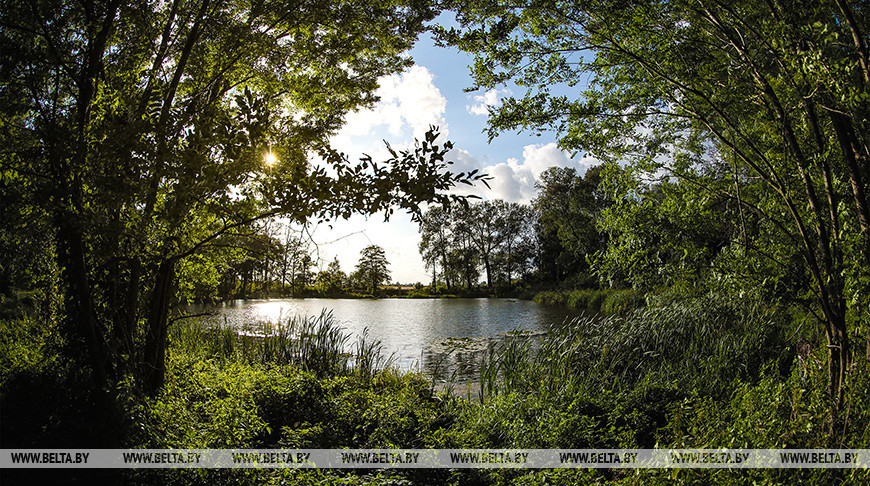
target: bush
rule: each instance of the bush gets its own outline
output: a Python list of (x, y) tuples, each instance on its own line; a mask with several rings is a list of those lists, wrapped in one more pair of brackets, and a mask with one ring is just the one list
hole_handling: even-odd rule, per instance
[(540, 292), (534, 296), (533, 300), (540, 304), (549, 304), (566, 305), (567, 307), (592, 314), (617, 315), (625, 315), (630, 311), (642, 308), (646, 304), (643, 296), (633, 289), (618, 290), (614, 289), (586, 289), (582, 290), (562, 291), (546, 291)]
[(533, 299), (536, 303), (543, 304), (566, 304), (566, 297), (564, 293), (552, 291), (545, 291), (543, 292), (539, 292)]
[(605, 293), (603, 301), (600, 307), (602, 313), (609, 315), (625, 315), (631, 311), (644, 307), (645, 301), (642, 295), (634, 289), (624, 289), (622, 290), (611, 290)]

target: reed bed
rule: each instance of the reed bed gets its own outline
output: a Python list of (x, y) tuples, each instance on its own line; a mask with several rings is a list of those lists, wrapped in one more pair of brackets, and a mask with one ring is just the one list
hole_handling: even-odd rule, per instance
[(176, 351), (203, 352), (212, 359), (224, 362), (238, 360), (270, 366), (292, 365), (321, 377), (346, 375), (352, 373), (371, 376), (376, 372), (393, 368), (395, 363), (392, 356), (384, 356), (381, 341), (372, 341), (368, 336), (367, 330), (352, 343), (350, 334), (345, 333), (331, 311), (324, 310), (321, 314), (310, 316), (292, 316), (279, 325), (262, 323), (255, 327), (255, 332), (241, 330), (228, 326), (212, 326), (197, 322), (175, 325), (171, 331), (170, 339)]
[(490, 346), (482, 360), (481, 373), (481, 399), (505, 393), (542, 393), (546, 395), (570, 395), (579, 389), (594, 390), (608, 389), (617, 391), (656, 387), (689, 390), (705, 395), (725, 394), (734, 380), (752, 380), (771, 367), (775, 373), (787, 374), (791, 366), (791, 354), (782, 317), (759, 305), (750, 306), (712, 295), (666, 302), (633, 311), (623, 316), (612, 315), (601, 317), (582, 316), (551, 326), (543, 340), (533, 336), (517, 335)]

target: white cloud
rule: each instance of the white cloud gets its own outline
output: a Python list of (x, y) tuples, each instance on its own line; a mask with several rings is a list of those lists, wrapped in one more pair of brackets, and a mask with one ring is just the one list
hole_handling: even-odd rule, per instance
[(553, 142), (545, 145), (526, 145), (523, 149), (523, 166), (529, 170), (537, 180), (543, 172), (547, 169), (554, 166), (566, 167), (572, 164), (568, 153), (558, 148), (557, 144)]
[(376, 93), (381, 99), (374, 107), (349, 114), (346, 119), (346, 124), (335, 138), (342, 142), (352, 137), (371, 136), (375, 130), (384, 126), (392, 137), (421, 138), (431, 124), (441, 127), (442, 135), (446, 135), (448, 127), (444, 115), (446, 108), (446, 99), (434, 84), (431, 72), (423, 66), (415, 65), (401, 73), (379, 79), (380, 87)]
[(604, 162), (588, 154), (586, 154), (577, 162), (578, 170), (578, 174), (582, 176), (587, 172), (587, 170), (595, 166), (600, 165)]
[(468, 112), (474, 115), (488, 115), (491, 107), (495, 107), (501, 104), (501, 96), (511, 94), (510, 90), (504, 89), (490, 89), (482, 95), (475, 95), (472, 97), (474, 104), (466, 105)]
[(464, 149), (454, 148), (445, 155), (446, 159), (453, 162), (449, 170), (454, 173), (467, 172), (477, 169), (481, 169), (482, 165), (471, 153)]
[(476, 195), (492, 199), (501, 199), (511, 202), (529, 203), (536, 195), (535, 183), (539, 181), (542, 173), (550, 167), (574, 167), (581, 176), (592, 166), (600, 163), (596, 158), (587, 155), (578, 160), (572, 160), (568, 153), (559, 149), (556, 143), (526, 145), (522, 152), (522, 159), (510, 158), (504, 162), (485, 165), (465, 150), (456, 149), (447, 155), (455, 163), (450, 169), (455, 172), (467, 172), (476, 168), (492, 177), (489, 190), (481, 184), (472, 187), (460, 186), (454, 192), (459, 194)]
[(521, 201), (526, 202), (531, 199), (530, 194), (534, 189), (534, 179), (530, 172), (524, 168), (520, 167), (516, 159), (509, 159), (508, 163), (501, 163), (486, 169), (486, 172), (490, 174), (493, 178), (490, 182), (491, 190), (490, 198), (501, 199), (510, 202), (514, 202)]

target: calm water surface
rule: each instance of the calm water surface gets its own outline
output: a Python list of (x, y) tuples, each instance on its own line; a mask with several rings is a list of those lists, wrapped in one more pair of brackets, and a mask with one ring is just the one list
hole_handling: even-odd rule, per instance
[(437, 379), (453, 378), (458, 381), (475, 379), (480, 355), (490, 343), (503, 339), (509, 332), (517, 330), (542, 333), (548, 324), (557, 323), (576, 315), (564, 307), (542, 305), (529, 301), (510, 299), (275, 299), (264, 300), (231, 301), (215, 308), (191, 308), (188, 312), (208, 310), (216, 312), (206, 320), (219, 325), (227, 325), (243, 330), (256, 330), (264, 321), (276, 326), (291, 317), (319, 315), (323, 311), (330, 311), (353, 343), (367, 329), (369, 338), (380, 341), (385, 355), (392, 355), (402, 370), (419, 369)]

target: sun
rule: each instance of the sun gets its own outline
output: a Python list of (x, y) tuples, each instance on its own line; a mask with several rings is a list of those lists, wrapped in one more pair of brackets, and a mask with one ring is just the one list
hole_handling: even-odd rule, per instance
[(270, 151), (264, 155), (263, 160), (264, 160), (264, 164), (268, 167), (274, 166), (278, 161), (278, 159), (276, 155)]

